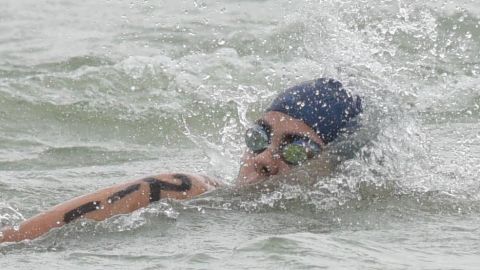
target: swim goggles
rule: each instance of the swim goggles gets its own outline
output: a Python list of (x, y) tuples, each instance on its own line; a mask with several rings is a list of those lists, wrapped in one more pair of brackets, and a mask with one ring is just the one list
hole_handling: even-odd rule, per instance
[[(279, 154), (285, 162), (291, 165), (298, 165), (319, 155), (322, 151), (320, 145), (305, 136), (297, 135), (291, 135), (287, 134), (283, 136), (281, 145), (279, 148)], [(265, 127), (257, 124), (247, 130), (245, 136), (246, 145), (253, 153), (258, 154), (267, 149), (271, 142), (271, 132)]]

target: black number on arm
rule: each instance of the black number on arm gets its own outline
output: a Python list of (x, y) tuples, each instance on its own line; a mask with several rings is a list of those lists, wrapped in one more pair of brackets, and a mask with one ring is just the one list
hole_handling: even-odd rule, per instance
[(132, 185), (123, 190), (119, 191), (108, 197), (107, 201), (110, 205), (111, 204), (134, 192), (139, 190), (140, 186), (140, 184), (136, 184)]
[(159, 179), (153, 178), (147, 178), (142, 181), (149, 183), (150, 191), (150, 197), (149, 195), (150, 202), (154, 202), (160, 200), (161, 196), (161, 190), (168, 191), (175, 191), (182, 192), (187, 191), (191, 189), (192, 185), (191, 179), (187, 176), (183, 174), (174, 174), (173, 177), (180, 180), (182, 184), (177, 185), (163, 181)]
[[(172, 176), (181, 181), (181, 184), (177, 185), (154, 178), (147, 178), (142, 180), (149, 184), (150, 192), (149, 198), (150, 202), (154, 202), (160, 200), (161, 196), (161, 191), (173, 191), (182, 192), (190, 190), (192, 186), (192, 182), (190, 178), (183, 174), (176, 174)], [(92, 201), (84, 204), (65, 213), (63, 220), (65, 223), (69, 223), (85, 215), (86, 214), (100, 209), (101, 201)], [(120, 200), (130, 194), (139, 190), (141, 185), (139, 184), (129, 185), (128, 187), (113, 194), (107, 198), (107, 202), (110, 204), (114, 203)]]
[(64, 222), (67, 223), (71, 222), (77, 219), (90, 212), (97, 211), (100, 207), (100, 201), (94, 201), (82, 205), (64, 214)]

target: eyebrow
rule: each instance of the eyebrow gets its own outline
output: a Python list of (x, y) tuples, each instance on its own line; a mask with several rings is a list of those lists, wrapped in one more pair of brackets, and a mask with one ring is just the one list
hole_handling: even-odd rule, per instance
[(282, 143), (283, 143), (290, 139), (302, 139), (307, 140), (317, 145), (321, 148), (323, 148), (323, 146), (322, 145), (318, 143), (309, 136), (307, 134), (297, 133), (286, 133), (282, 135), (282, 140), (281, 138)]

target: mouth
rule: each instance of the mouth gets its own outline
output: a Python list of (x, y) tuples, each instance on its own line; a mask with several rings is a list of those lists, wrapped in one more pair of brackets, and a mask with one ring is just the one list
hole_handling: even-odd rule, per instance
[(241, 174), (237, 177), (236, 181), (236, 185), (241, 186), (257, 184), (266, 180), (269, 177), (265, 177), (257, 174), (253, 174), (241, 175)]

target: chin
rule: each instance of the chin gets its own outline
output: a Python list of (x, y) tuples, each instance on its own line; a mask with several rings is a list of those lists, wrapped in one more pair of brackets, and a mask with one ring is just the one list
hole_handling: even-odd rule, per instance
[(238, 177), (237, 176), (236, 185), (239, 186), (250, 185), (259, 183), (265, 180), (267, 178), (265, 177), (260, 176), (257, 174), (253, 174), (247, 175), (249, 174), (244, 174), (240, 173)]

